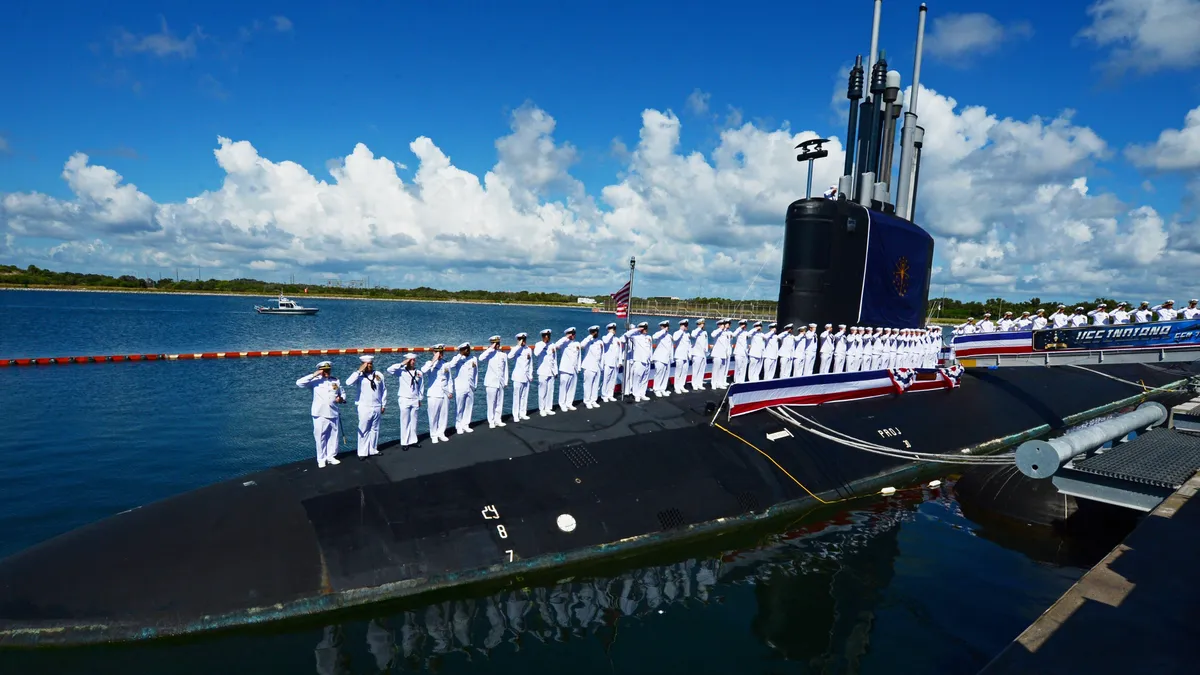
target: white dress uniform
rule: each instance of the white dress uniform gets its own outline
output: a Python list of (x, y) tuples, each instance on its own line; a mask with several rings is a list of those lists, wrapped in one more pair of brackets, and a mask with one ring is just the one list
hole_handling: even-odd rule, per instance
[[(298, 387), (311, 389), (313, 393), (310, 411), (312, 417), (318, 467), (322, 468), (327, 464), (340, 464), (337, 459), (339, 434), (339, 421), (340, 415), (338, 403), (345, 402), (339, 379), (332, 377), (326, 377), (313, 373), (298, 379), (296, 383)], [(331, 364), (327, 361), (319, 364), (319, 368), (327, 368)]]
[(1150, 323), (1153, 319), (1153, 312), (1149, 308), (1149, 303), (1143, 302), (1137, 311), (1134, 312), (1134, 319), (1135, 323)]
[(504, 398), (504, 391), (509, 379), (507, 355), (499, 349), (499, 336), (492, 336), (489, 340), (491, 346), (476, 359), (481, 365), (486, 366), (484, 378), (487, 417), (490, 427), (507, 426), (502, 422)]
[[(458, 353), (449, 363), (454, 373), (454, 382), (456, 421), (455, 428), (457, 433), (470, 433), (474, 431), (470, 426), (474, 403), (474, 394), (478, 384), (478, 363), (475, 358)], [(469, 350), (471, 345), (464, 343), (457, 347), (461, 350), (465, 348)]]
[(618, 372), (622, 364), (626, 350), (626, 341), (623, 335), (619, 335), (615, 332), (617, 327), (615, 323), (611, 323), (605, 328), (608, 332), (602, 339), (604, 350), (602, 360), (602, 400), (610, 402), (616, 401), (615, 390)]
[(762, 380), (773, 380), (777, 378), (780, 342), (780, 337), (776, 328), (777, 324), (773, 322), (768, 325), (764, 336), (763, 359), (763, 369)]
[(847, 337), (847, 359), (846, 372), (857, 372), (861, 370), (862, 354), (862, 339), (861, 328), (857, 327), (853, 327), (850, 334)]
[(712, 371), (711, 384), (713, 389), (723, 389), (727, 388), (729, 364), (731, 353), (731, 340), (732, 332), (727, 329), (727, 321), (721, 320), (711, 334), (712, 342)]
[(668, 387), (668, 382), (670, 374), (670, 366), (674, 351), (674, 345), (672, 341), (667, 322), (661, 322), (659, 331), (653, 335), (655, 343), (652, 359), (654, 364), (653, 390), (657, 397), (669, 396)]
[(1067, 327), (1070, 322), (1070, 317), (1062, 311), (1062, 308), (1058, 308), (1049, 318), (1050, 326), (1055, 329)]
[(555, 346), (560, 358), (558, 370), (559, 387), (558, 398), (558, 403), (561, 410), (576, 410), (574, 404), (578, 375), (581, 369), (580, 362), (580, 344), (575, 339), (575, 327), (566, 329), (564, 336), (558, 340)]
[(747, 380), (749, 361), (748, 351), (750, 335), (746, 327), (746, 323), (743, 319), (736, 330), (731, 334), (730, 338), (733, 345), (734, 377), (734, 383), (741, 383)]
[(1032, 330), (1041, 330), (1046, 328), (1049, 322), (1044, 315), (1044, 310), (1039, 310), (1033, 318)]
[(704, 390), (704, 378), (708, 357), (709, 335), (705, 328), (705, 320), (701, 317), (697, 322), (697, 328), (693, 330), (691, 335), (692, 343), (690, 354), (691, 368), (691, 384), (694, 391)]
[(1115, 325), (1129, 324), (1132, 316), (1127, 310), (1125, 304), (1119, 304), (1115, 310), (1109, 314), (1112, 323)]
[[(534, 356), (533, 349), (527, 345), (518, 344), (509, 351), (510, 370), (513, 387), (512, 413), (511, 418), (514, 422), (530, 419), (528, 412), (528, 400), (530, 387), (535, 378), (534, 373)], [(515, 338), (518, 342), (528, 336), (523, 332), (517, 334)]]
[(1025, 331), (1029, 331), (1033, 329), (1034, 321), (1029, 317), (1029, 313), (1025, 312), (1014, 324), (1014, 330), (1022, 332)]
[(623, 388), (623, 393), (631, 394), (637, 402), (649, 400), (646, 394), (653, 348), (651, 336), (642, 330), (648, 328), (647, 322), (642, 322), (639, 326), (627, 331), (623, 336), (631, 348), (630, 371), (625, 379), (626, 384)]
[(1095, 309), (1087, 312), (1087, 316), (1092, 318), (1093, 325), (1099, 326), (1102, 325), (1107, 325), (1109, 322), (1109, 314), (1105, 311), (1105, 306), (1102, 305)]
[(985, 313), (983, 320), (978, 325), (978, 331), (985, 333), (995, 332), (996, 328), (995, 324), (990, 319), (990, 315)]
[[(357, 457), (365, 457), (378, 454), (378, 442), (380, 423), (386, 401), (387, 388), (385, 378), (373, 369), (369, 375), (364, 375), (356, 369), (347, 379), (346, 386), (351, 387), (359, 383), (359, 390), (356, 404), (358, 415), (358, 430)], [(359, 358), (364, 363), (373, 363), (374, 355), (364, 355)]]
[(793, 324), (786, 324), (781, 330), (778, 341), (779, 341), (778, 355), (779, 369), (778, 375), (779, 379), (785, 379), (793, 376), (793, 360), (795, 352), (795, 340), (792, 332)]
[[(421, 369), (427, 386), (426, 391), (426, 399), (428, 403), (427, 413), (429, 425), (430, 439), (432, 443), (450, 440), (445, 436), (448, 414), (448, 401), (453, 395), (452, 369), (448, 362), (443, 358), (429, 360)], [(440, 352), (444, 349), (444, 345), (438, 345), (433, 348), (436, 352)]]
[(823, 374), (832, 372), (833, 355), (835, 350), (835, 344), (834, 333), (830, 324), (826, 324), (825, 329), (819, 336), (820, 360), (820, 373)]
[(816, 359), (818, 351), (817, 347), (818, 343), (816, 329), (816, 324), (810, 323), (808, 327), (807, 336), (807, 340), (804, 346), (804, 363), (802, 375), (806, 376), (816, 374)]
[(748, 351), (749, 361), (747, 376), (747, 381), (758, 381), (762, 379), (763, 356), (766, 346), (766, 336), (762, 331), (762, 321), (756, 321), (753, 325), (749, 338), (749, 347)]
[(1087, 325), (1087, 317), (1083, 312), (1083, 308), (1080, 307), (1076, 309), (1075, 313), (1070, 316), (1070, 325), (1073, 327), (1081, 327)]
[(1015, 322), (1011, 317), (1011, 313), (1009, 313), (998, 322), (998, 330), (1001, 332), (1012, 332), (1015, 328)]
[(673, 333), (671, 339), (674, 344), (673, 351), (673, 363), (674, 367), (673, 384), (674, 393), (685, 393), (684, 387), (691, 368), (691, 333), (688, 320), (684, 319), (679, 322), (678, 330)]
[(411, 361), (415, 367), (416, 356), (412, 354), (406, 354), (402, 362), (388, 367), (387, 372), (398, 377), (399, 382), (397, 395), (401, 426), (401, 445), (403, 449), (417, 444), (418, 412), (422, 393), (423, 375), (421, 371), (415, 368), (409, 369), (405, 365)]
[(594, 408), (599, 406), (600, 385), (604, 344), (598, 336), (599, 326), (591, 326), (587, 337), (579, 343), (579, 348), (582, 354), (583, 392), (583, 402), (586, 408)]
[(1189, 301), (1189, 306), (1183, 309), (1181, 313), (1183, 319), (1192, 320), (1200, 318), (1200, 307), (1197, 306), (1198, 301), (1194, 299)]
[(1178, 311), (1171, 307), (1166, 306), (1168, 303), (1173, 305), (1173, 301), (1167, 301), (1169, 302), (1153, 306), (1151, 310), (1157, 313), (1157, 321), (1174, 321), (1177, 317)]
[(538, 380), (538, 406), (540, 415), (545, 416), (557, 414), (553, 411), (554, 401), (554, 381), (558, 374), (558, 365), (556, 349), (555, 345), (547, 341), (552, 331), (546, 329), (540, 334), (545, 338), (534, 345), (534, 355), (537, 362), (536, 369)]
[(839, 325), (839, 330), (833, 335), (832, 339), (834, 347), (834, 358), (832, 372), (837, 373), (845, 372), (847, 349), (848, 349), (847, 336), (845, 332), (845, 325)]

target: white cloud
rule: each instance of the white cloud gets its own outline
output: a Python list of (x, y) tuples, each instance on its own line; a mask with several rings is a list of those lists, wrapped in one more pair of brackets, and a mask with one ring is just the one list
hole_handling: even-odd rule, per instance
[[(620, 284), (628, 255), (637, 254), (643, 292), (690, 296), (702, 294), (741, 297), (753, 280), (750, 297), (773, 297), (778, 278), (783, 213), (804, 190), (804, 167), (795, 162), (795, 144), (824, 134), (748, 122), (724, 128), (711, 153), (688, 151), (681, 144), (682, 121), (669, 111), (644, 110), (637, 144), (612, 143), (622, 168), (616, 181), (588, 189), (570, 173), (581, 157), (573, 145), (555, 138), (556, 122), (548, 112), (527, 103), (512, 113), (511, 132), (496, 141), (497, 162), (480, 176), (457, 167), (432, 139), (420, 136), (409, 144), (416, 170), (399, 175), (400, 163), (358, 144), (348, 156), (331, 162), (327, 177), (315, 176), (297, 163), (265, 159), (249, 141), (219, 138), (214, 156), (225, 177), (220, 186), (180, 202), (158, 204), (116, 173), (76, 153), (62, 173), (75, 197), (64, 200), (35, 192), (6, 194), (0, 200), (1, 257), (23, 264), (51, 261), (74, 268), (120, 271), (126, 265), (223, 268), (245, 276), (363, 274), (390, 284), (605, 292)], [(937, 237), (936, 289), (946, 285), (964, 294), (1028, 293), (1059, 297), (1166, 289), (1195, 266), (1200, 244), (1179, 221), (1091, 188), (1087, 177), (1095, 163), (1111, 155), (1106, 142), (1067, 111), (1052, 118), (1004, 119), (925, 88), (922, 94), (921, 123), (927, 128), (917, 219)], [(836, 137), (827, 158), (816, 163), (815, 190), (836, 182), (845, 155)]]
[(9, 154), (11, 153), (11, 147), (9, 142), (7, 138), (4, 134), (0, 134), (0, 155)]
[(137, 35), (121, 28), (113, 42), (114, 53), (118, 56), (133, 53), (146, 53), (161, 57), (177, 56), (184, 59), (193, 58), (196, 54), (198, 40), (204, 36), (197, 26), (186, 38), (180, 39), (171, 32), (164, 17), (160, 17), (160, 32), (143, 35)]
[(966, 65), (972, 57), (994, 52), (1003, 42), (1028, 38), (1033, 32), (1028, 22), (1016, 22), (1006, 25), (986, 13), (968, 13), (964, 14), (949, 14), (933, 18), (931, 31), (924, 44), (925, 49), (931, 56), (953, 63)]
[(1188, 171), (1200, 169), (1200, 106), (1187, 112), (1183, 129), (1169, 129), (1162, 131), (1157, 141), (1148, 145), (1133, 145), (1126, 149), (1126, 155), (1136, 166), (1162, 171)]
[(685, 103), (685, 108), (691, 113), (697, 116), (703, 116), (707, 114), (709, 110), (709, 102), (712, 94), (696, 88), (688, 97)]
[(1080, 37), (1110, 51), (1107, 65), (1114, 74), (1130, 70), (1147, 73), (1165, 69), (1187, 68), (1200, 63), (1200, 42), (1196, 36), (1200, 34), (1200, 0), (1097, 0), (1086, 10), (1092, 22), (1080, 32)]
[(273, 22), (276, 30), (280, 32), (290, 32), (293, 28), (293, 23), (287, 16), (277, 15), (272, 17)]

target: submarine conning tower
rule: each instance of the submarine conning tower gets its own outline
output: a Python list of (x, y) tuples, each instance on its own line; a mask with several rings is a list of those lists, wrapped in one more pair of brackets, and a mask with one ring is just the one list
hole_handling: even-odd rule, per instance
[[(790, 203), (786, 213), (778, 312), (778, 323), (835, 325), (900, 328), (913, 328), (925, 325), (934, 249), (933, 237), (913, 222), (924, 132), (916, 113), (927, 6), (920, 4), (909, 110), (904, 111), (900, 137), (900, 161), (893, 167), (897, 122), (901, 119), (900, 72), (889, 70), (884, 53), (877, 48), (883, 0), (875, 0), (869, 60), (865, 71), (861, 54), (850, 72), (847, 93), (850, 104), (844, 171), (833, 198), (806, 198)], [(815, 159), (826, 155), (819, 152), (802, 152), (796, 159), (811, 162)], [(808, 141), (796, 147), (808, 150), (815, 141)]]

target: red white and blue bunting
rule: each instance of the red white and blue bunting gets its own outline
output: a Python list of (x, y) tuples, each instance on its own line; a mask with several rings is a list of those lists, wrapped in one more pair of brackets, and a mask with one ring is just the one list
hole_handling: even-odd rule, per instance
[(969, 358), (990, 355), (1019, 354), (1028, 354), (1033, 352), (1033, 331), (1023, 331), (1021, 332), (998, 332), (978, 333), (956, 336), (952, 339), (952, 346), (956, 358)]
[(963, 369), (959, 365), (948, 368), (906, 368), (857, 372), (822, 374), (778, 380), (748, 382), (732, 385), (729, 390), (729, 416), (734, 417), (770, 407), (785, 405), (807, 406), (840, 401), (860, 400), (882, 396), (898, 395), (910, 392), (953, 389), (960, 386)]

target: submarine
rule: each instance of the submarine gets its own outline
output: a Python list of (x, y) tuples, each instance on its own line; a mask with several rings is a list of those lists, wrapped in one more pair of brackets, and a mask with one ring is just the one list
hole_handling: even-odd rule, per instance
[[(380, 456), (319, 469), (309, 460), (268, 468), (129, 510), (63, 534), (0, 560), (0, 647), (62, 646), (165, 638), (267, 624), (512, 580), (563, 579), (582, 566), (644, 554), (655, 548), (723, 537), (938, 477), (949, 464), (1012, 462), (997, 454), (1020, 443), (1153, 398), (1171, 402), (1200, 372), (1200, 362), (1107, 363), (1088, 368), (919, 369), (906, 392), (894, 373), (842, 373), (736, 384), (724, 392), (701, 389), (660, 399), (613, 403), (452, 437), (452, 443), (400, 453), (395, 443), (381, 445)], [(876, 53), (880, 6), (877, 0), (866, 97), (861, 56), (850, 78), (851, 113), (846, 169), (834, 199), (804, 197), (787, 207), (778, 321), (825, 321), (915, 328), (924, 325), (934, 239), (913, 221), (921, 135), (913, 109), (905, 113), (894, 202), (890, 197), (899, 83)], [(792, 392), (810, 387), (850, 390), (855, 396), (818, 405), (798, 405)], [(917, 86), (926, 7), (920, 6), (913, 91)], [(860, 377), (892, 383), (881, 389), (857, 388)]]

